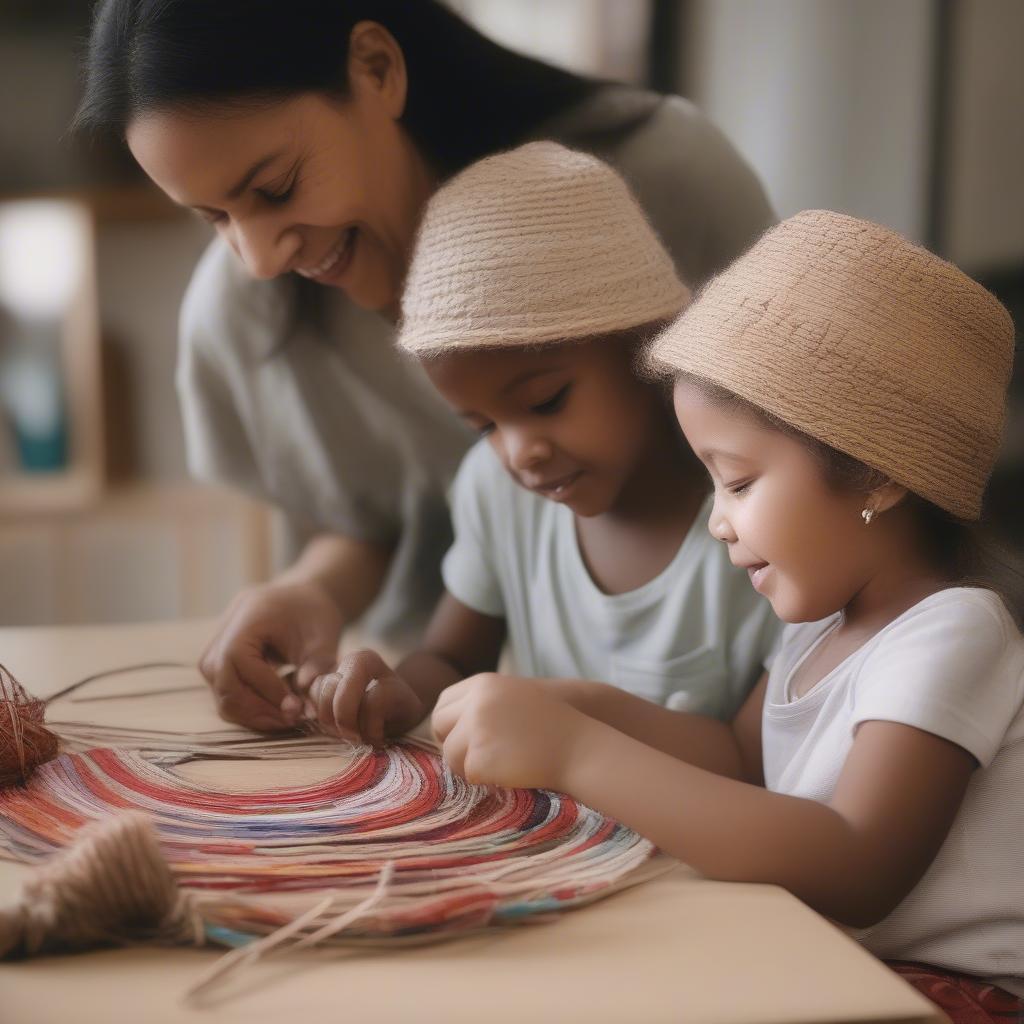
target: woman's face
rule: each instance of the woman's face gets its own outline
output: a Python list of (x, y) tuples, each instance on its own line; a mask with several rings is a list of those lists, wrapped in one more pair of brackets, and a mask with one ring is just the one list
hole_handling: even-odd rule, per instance
[(364, 73), (350, 70), (350, 95), (342, 100), (313, 92), (258, 105), (227, 104), (194, 111), (180, 109), (149, 112), (131, 121), (126, 138), (134, 157), (154, 182), (176, 202), (196, 210), (230, 244), (253, 277), (270, 278), (293, 272), (345, 292), (359, 307), (395, 313), (420, 214), (435, 185), (424, 162), (398, 122), (406, 94), (377, 71)]

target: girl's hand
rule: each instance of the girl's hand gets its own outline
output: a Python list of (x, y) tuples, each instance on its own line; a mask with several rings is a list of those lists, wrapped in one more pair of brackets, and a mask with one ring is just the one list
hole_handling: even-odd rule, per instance
[(443, 747), (443, 756), (451, 771), (472, 783), (496, 784), (512, 788), (561, 789), (573, 751), (586, 734), (589, 720), (553, 691), (549, 682), (486, 673), (467, 679), (444, 690), (432, 715), (432, 727)]
[(307, 716), (315, 719), (323, 732), (352, 740), (359, 740), (380, 746), (385, 738), (403, 734), (415, 726), (424, 718), (427, 709), (420, 698), (407, 682), (395, 673), (375, 651), (364, 649), (345, 656), (336, 670), (313, 679), (306, 695)]

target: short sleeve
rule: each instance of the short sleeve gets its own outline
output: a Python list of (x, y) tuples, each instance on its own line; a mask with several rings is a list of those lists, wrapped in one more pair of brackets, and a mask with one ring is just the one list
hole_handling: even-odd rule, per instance
[(958, 589), (932, 596), (891, 625), (861, 665), (855, 690), (852, 727), (871, 719), (907, 724), (949, 740), (971, 753), (984, 768), (990, 763), (1022, 705), (1024, 680), (1020, 655), (1021, 642), (997, 596), (986, 591)]
[(495, 560), (499, 550), (499, 532), (495, 524), (496, 504), (505, 489), (499, 475), (505, 475), (486, 442), (479, 442), (464, 458), (452, 487), (451, 500), (454, 540), (442, 563), (442, 574), (446, 590), (459, 601), (482, 614), (502, 618), (506, 613), (498, 567)]

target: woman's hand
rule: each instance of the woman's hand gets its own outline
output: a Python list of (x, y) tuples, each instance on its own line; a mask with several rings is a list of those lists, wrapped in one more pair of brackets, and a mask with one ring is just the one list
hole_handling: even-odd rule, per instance
[(300, 690), (309, 685), (315, 677), (334, 668), (344, 621), (338, 606), (323, 587), (314, 582), (273, 582), (244, 590), (232, 601), (199, 661), (200, 671), (210, 684), (222, 718), (257, 730), (271, 732), (293, 728), (301, 716), (302, 703), (278, 672), (281, 664), (296, 665), (296, 685)]
[(439, 699), (432, 718), (432, 727), (443, 747), (443, 757), (451, 770), (472, 783), (496, 784), (512, 788), (562, 789), (569, 762), (595, 723), (568, 703), (569, 689), (553, 686), (551, 680), (534, 680), (487, 673), (469, 678), (446, 689)]
[(391, 669), (375, 651), (364, 649), (346, 655), (336, 670), (316, 678), (307, 691), (307, 715), (314, 717), (323, 732), (353, 740), (360, 740), (379, 746), (385, 738), (403, 734), (415, 726), (424, 718), (427, 709), (421, 699), (408, 683)]

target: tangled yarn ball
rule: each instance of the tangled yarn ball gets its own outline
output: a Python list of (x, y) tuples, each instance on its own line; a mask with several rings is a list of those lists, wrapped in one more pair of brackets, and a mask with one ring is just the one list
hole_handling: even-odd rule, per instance
[(5, 667), (0, 664), (0, 788), (25, 782), (35, 768), (56, 756), (58, 752), (58, 738), (44, 726), (45, 702), (32, 697)]

